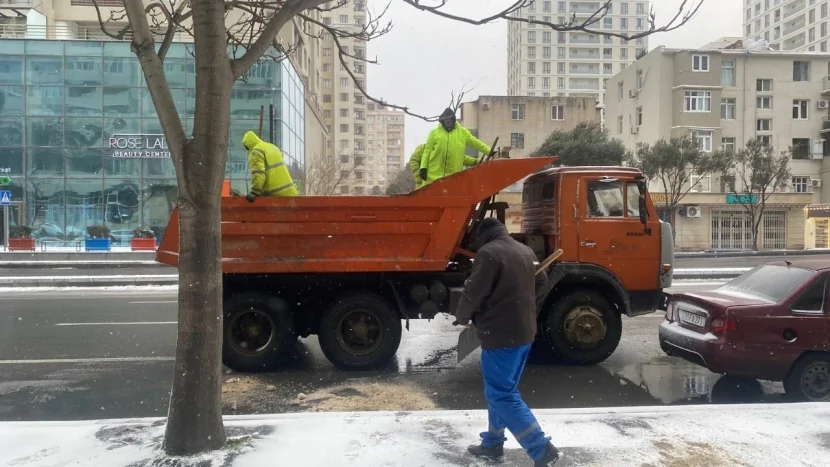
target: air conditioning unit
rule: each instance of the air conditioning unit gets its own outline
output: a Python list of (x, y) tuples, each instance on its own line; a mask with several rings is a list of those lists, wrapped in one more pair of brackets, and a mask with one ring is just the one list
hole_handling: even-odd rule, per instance
[(822, 180), (820, 179), (811, 179), (810, 182), (811, 187), (816, 188), (820, 188), (822, 185)]
[(701, 207), (698, 205), (691, 205), (685, 207), (685, 217), (690, 218), (700, 218), (701, 216)]
[(810, 158), (819, 160), (824, 157), (824, 144), (825, 140), (821, 139), (811, 139), (810, 144)]
[(830, 101), (826, 100), (818, 100), (817, 103), (817, 108), (820, 109), (826, 109), (830, 108)]
[(483, 103), (481, 106), (482, 110), (489, 110), (490, 106), (489, 103)]
[(629, 90), (629, 98), (636, 98), (638, 95), (638, 91), (633, 89), (631, 90)]

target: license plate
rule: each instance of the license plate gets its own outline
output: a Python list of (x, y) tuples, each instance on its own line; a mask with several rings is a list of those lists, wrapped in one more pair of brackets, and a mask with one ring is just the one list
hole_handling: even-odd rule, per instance
[(699, 327), (704, 327), (706, 322), (706, 318), (702, 316), (685, 311), (680, 310), (679, 315), (681, 322), (685, 324), (690, 324)]

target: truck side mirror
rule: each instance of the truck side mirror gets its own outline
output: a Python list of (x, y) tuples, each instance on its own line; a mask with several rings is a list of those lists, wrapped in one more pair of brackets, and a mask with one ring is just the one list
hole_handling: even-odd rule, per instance
[(644, 226), (644, 233), (649, 236), (653, 235), (652, 234), (652, 230), (647, 225), (648, 218), (648, 214), (645, 195), (642, 191), (639, 197), (639, 213), (640, 221)]

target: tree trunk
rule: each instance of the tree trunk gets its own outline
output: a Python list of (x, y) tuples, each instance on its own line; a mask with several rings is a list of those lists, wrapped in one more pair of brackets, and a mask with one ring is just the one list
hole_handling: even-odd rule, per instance
[(165, 451), (172, 455), (188, 455), (221, 448), (226, 440), (222, 419), (221, 400), (222, 298), (221, 251), (221, 189), (227, 159), (231, 96), (233, 80), (225, 39), (224, 4), (222, 0), (194, 0), (194, 24), (196, 75), (196, 97), (193, 135), (183, 149), (180, 169), (177, 173), (179, 188), (180, 246), (179, 267), (178, 330), (175, 369), (164, 446)]

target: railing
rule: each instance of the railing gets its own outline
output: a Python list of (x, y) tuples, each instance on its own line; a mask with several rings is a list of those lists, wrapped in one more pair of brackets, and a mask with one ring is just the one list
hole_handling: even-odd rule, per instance
[(806, 6), (806, 2), (802, 2), (798, 5), (790, 8), (784, 7), (783, 18), (786, 19), (796, 14), (805, 10)]
[[(87, 29), (83, 28), (79, 30), (73, 28), (58, 26), (48, 26), (17, 24), (0, 24), (0, 38), (13, 39), (50, 39), (73, 40), (104, 41), (111, 41), (116, 40), (105, 34), (100, 30)], [(131, 36), (127, 33), (123, 40), (131, 40)]]
[[(35, 0), (0, 0), (0, 6), (23, 7), (28, 6), (32, 6), (35, 4)], [(40, 3), (40, 1), (37, 2)]]
[(576, 36), (572, 35), (570, 39), (570, 44), (600, 44), (600, 39), (596, 36), (590, 37), (580, 36)]
[(123, 4), (122, 0), (71, 0), (70, 3), (71, 6), (95, 6), (96, 4), (100, 7), (119, 7), (123, 8)]

